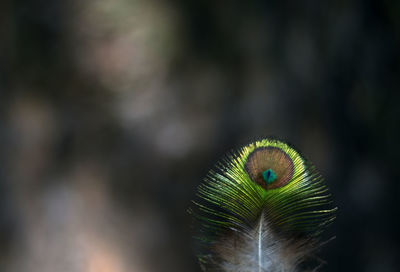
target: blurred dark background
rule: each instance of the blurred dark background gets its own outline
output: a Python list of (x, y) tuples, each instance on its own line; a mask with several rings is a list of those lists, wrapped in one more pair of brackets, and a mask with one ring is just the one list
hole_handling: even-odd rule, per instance
[(230, 1), (92, 0), (82, 1), (4, 0), (0, 7), (0, 271), (55, 272), (200, 271), (192, 254), (186, 210), (197, 186), (210, 168), (224, 153), (260, 136), (273, 135), (291, 142), (315, 164), (327, 181), (339, 210), (337, 219), (322, 238), (337, 237), (321, 249), (318, 255), (327, 262), (321, 271), (397, 271), (399, 266), (399, 198), (400, 110), (399, 73), (400, 1), (278, 1)]

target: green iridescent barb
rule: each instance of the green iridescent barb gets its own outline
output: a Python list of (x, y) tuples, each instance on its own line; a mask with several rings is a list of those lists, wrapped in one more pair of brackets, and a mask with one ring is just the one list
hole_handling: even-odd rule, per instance
[(305, 259), (317, 244), (317, 236), (330, 223), (334, 220), (336, 208), (332, 208), (330, 195), (321, 177), (312, 164), (306, 160), (292, 147), (281, 141), (270, 139), (263, 139), (243, 147), (237, 153), (229, 155), (217, 165), (216, 170), (210, 171), (205, 180), (198, 188), (198, 200), (194, 202), (194, 207), (190, 210), (199, 222), (199, 231), (196, 237), (200, 244), (199, 258), (204, 271), (297, 271), (296, 267)]

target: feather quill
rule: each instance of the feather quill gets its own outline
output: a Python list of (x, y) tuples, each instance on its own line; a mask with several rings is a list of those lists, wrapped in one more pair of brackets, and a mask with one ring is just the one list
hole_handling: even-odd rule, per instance
[(195, 237), (199, 245), (198, 257), (203, 271), (258, 272), (286, 272), (299, 271), (300, 264), (306, 260), (318, 244), (318, 235), (334, 220), (336, 208), (332, 208), (330, 195), (321, 177), (312, 164), (301, 156), (299, 152), (284, 142), (272, 139), (264, 139), (245, 146), (238, 151), (231, 154), (218, 163), (215, 170), (211, 170), (203, 182), (198, 188), (197, 199), (190, 211), (197, 220), (199, 228)]

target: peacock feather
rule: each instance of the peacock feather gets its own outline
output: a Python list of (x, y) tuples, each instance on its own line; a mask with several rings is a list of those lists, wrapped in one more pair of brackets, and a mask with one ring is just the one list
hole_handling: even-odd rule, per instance
[(300, 265), (308, 258), (319, 243), (318, 236), (328, 224), (334, 220), (336, 208), (332, 208), (330, 194), (320, 175), (312, 164), (301, 156), (299, 152), (284, 142), (272, 139), (264, 139), (249, 144), (230, 154), (217, 164), (215, 169), (210, 171), (204, 181), (198, 188), (197, 199), (190, 211), (199, 223), (198, 233), (195, 237), (199, 244), (199, 261), (204, 271), (218, 271), (251, 272), (298, 271)]

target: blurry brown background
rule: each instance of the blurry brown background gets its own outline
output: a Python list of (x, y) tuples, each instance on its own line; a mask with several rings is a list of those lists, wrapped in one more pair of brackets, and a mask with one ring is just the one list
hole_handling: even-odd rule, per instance
[(213, 164), (226, 152), (260, 136), (273, 135), (291, 142), (312, 160), (324, 176), (339, 207), (338, 219), (322, 237), (326, 240), (335, 235), (336, 239), (321, 249), (319, 256), (327, 262), (322, 271), (396, 271), (399, 266), (399, 174), (400, 134), (399, 77), (400, 1), (280, 1), (279, 4), (260, 0), (223, 2), (219, 1), (153, 0), (90, 0), (84, 1), (4, 0), (0, 6), (0, 271), (57, 272), (200, 271), (192, 254), (186, 210), (197, 186)]

